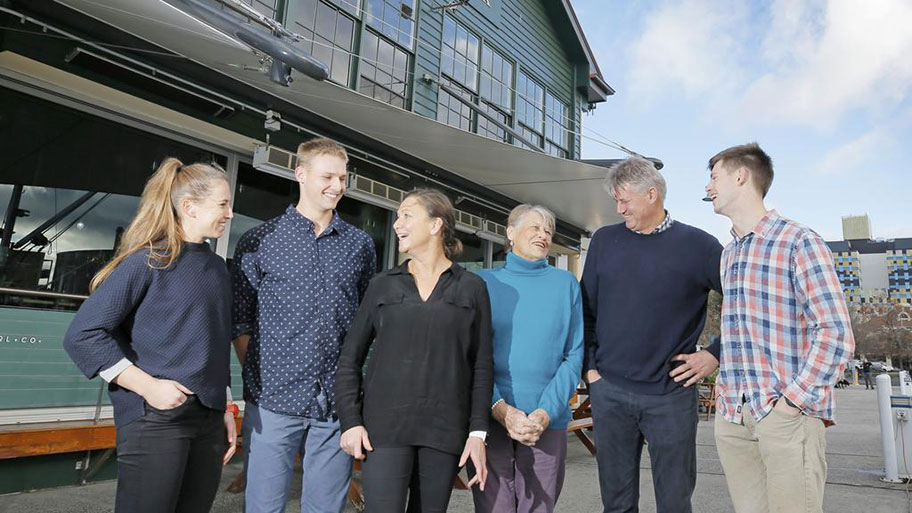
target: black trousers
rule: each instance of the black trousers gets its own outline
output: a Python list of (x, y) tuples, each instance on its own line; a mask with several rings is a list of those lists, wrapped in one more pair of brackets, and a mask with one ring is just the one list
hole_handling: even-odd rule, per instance
[(170, 410), (159, 410), (146, 406), (147, 414), (117, 430), (117, 448), (118, 478), (115, 508), (116, 513), (204, 513), (209, 511), (218, 488), (222, 467), (222, 459), (227, 448), (227, 437), (225, 432), (223, 412), (210, 409), (202, 405), (196, 396), (190, 395), (182, 405)]
[(413, 513), (444, 513), (447, 509), (455, 477), (457, 473), (459, 456), (426, 447), (406, 446), (391, 448), (377, 448), (368, 453), (362, 464), (362, 481), (365, 498), (365, 513), (404, 513), (406, 509), (406, 501), (408, 496), (408, 512)]

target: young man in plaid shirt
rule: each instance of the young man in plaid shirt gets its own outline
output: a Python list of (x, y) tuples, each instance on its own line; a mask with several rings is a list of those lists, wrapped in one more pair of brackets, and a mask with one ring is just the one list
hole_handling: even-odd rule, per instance
[(722, 316), (722, 345), (715, 427), (716, 443), (736, 512), (821, 512), (826, 474), (824, 427), (834, 424), (833, 388), (855, 348), (847, 307), (832, 261), (831, 253), (822, 238), (810, 229), (765, 208), (763, 200), (773, 180), (772, 160), (756, 143), (727, 148), (709, 160), (710, 181), (706, 189), (716, 212), (731, 219), (733, 240), (724, 248), (721, 261), (723, 295)]

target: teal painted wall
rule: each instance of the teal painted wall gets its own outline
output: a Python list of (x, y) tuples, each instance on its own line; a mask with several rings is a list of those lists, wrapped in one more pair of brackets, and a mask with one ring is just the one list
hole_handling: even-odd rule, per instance
[[(90, 381), (86, 379), (66, 353), (62, 346), (63, 337), (75, 313), (71, 312), (22, 308), (0, 307), (0, 409), (38, 408), (95, 405), (98, 397), (99, 387), (103, 386), (100, 378)], [(240, 367), (234, 358), (231, 366), (232, 392), (239, 400), (242, 396)], [(104, 404), (110, 404), (106, 391), (103, 397)], [(226, 340), (226, 351), (230, 343)]]

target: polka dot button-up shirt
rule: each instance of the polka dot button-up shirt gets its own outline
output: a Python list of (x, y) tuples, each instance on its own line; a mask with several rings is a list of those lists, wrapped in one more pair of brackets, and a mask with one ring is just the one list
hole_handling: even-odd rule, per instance
[(251, 335), (243, 371), (244, 399), (276, 413), (325, 420), (335, 417), (334, 390), (336, 369), (342, 341), (354, 317), (367, 286), (376, 268), (376, 254), (372, 238), (334, 214), (330, 225), (316, 237), (313, 223), (290, 205), (284, 214), (268, 221), (244, 234), (236, 248), (231, 270), (233, 294), (233, 336)]

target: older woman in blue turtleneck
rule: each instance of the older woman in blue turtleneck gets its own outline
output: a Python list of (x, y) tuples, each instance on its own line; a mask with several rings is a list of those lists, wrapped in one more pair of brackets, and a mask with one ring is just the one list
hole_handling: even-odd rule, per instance
[(569, 401), (580, 379), (583, 355), (583, 325), (580, 285), (571, 273), (550, 266), (547, 260), (555, 225), (554, 215), (543, 206), (523, 204), (515, 208), (508, 218), (507, 237), (510, 247), (505, 266), (495, 270), (484, 270), (479, 273), (487, 284), (492, 311), (495, 380), (492, 403), (492, 417), (498, 422), (491, 424), (488, 433), (488, 478), (485, 490), (473, 490), (476, 513), (504, 513), (553, 512), (562, 487), (567, 443), (566, 427), (571, 417)]

